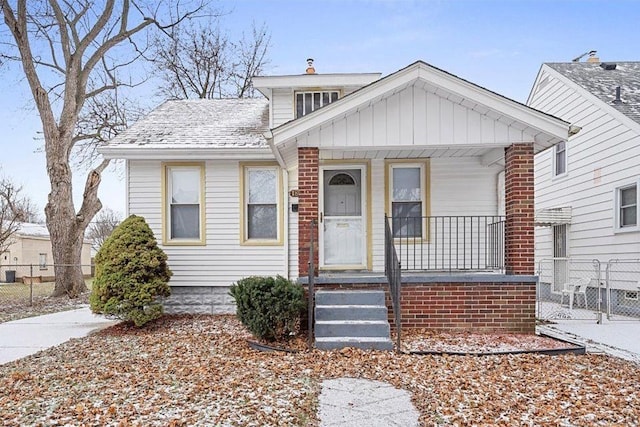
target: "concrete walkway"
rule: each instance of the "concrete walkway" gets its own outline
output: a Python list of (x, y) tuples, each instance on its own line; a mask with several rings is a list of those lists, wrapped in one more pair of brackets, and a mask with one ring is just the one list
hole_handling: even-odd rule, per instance
[(372, 380), (348, 378), (341, 378), (323, 381), (319, 401), (319, 418), (321, 427), (387, 427), (396, 426), (409, 427), (418, 426), (419, 414), (411, 402), (409, 393), (403, 390), (397, 389), (387, 383)]
[(579, 343), (585, 346), (588, 353), (603, 353), (640, 363), (640, 320), (632, 321), (611, 321), (604, 319), (601, 325), (593, 321), (567, 320), (554, 320), (553, 324), (537, 326), (537, 331), (553, 337)]
[(83, 337), (94, 331), (110, 326), (118, 322), (114, 320), (108, 320), (101, 316), (95, 315), (86, 307), (78, 309), (22, 319), (10, 322), (0, 323), (0, 364), (8, 363), (50, 347), (56, 346), (73, 338)]

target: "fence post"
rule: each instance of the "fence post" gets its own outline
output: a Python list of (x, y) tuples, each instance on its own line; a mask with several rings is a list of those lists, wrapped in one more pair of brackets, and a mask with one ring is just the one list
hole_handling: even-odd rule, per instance
[[(596, 278), (598, 286), (597, 289), (597, 324), (602, 324), (602, 312), (601, 308), (602, 304), (601, 286), (602, 288), (601, 279), (601, 269), (600, 260), (594, 259), (593, 261), (596, 272)], [(586, 304), (586, 296), (585, 294), (585, 306)]]
[(30, 301), (29, 305), (32, 306), (33, 304), (33, 264), (30, 264)]

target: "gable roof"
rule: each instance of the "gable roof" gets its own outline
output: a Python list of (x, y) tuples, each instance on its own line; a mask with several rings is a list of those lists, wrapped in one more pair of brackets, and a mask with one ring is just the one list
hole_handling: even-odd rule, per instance
[[(605, 63), (571, 62), (567, 63), (546, 63), (546, 65), (598, 98), (599, 100), (640, 124), (640, 62), (634, 61), (632, 62), (609, 62), (605, 64), (615, 64), (617, 68), (610, 70), (605, 69), (600, 65)], [(621, 87), (621, 103), (614, 103), (616, 95), (616, 87)]]
[(103, 146), (97, 150), (106, 158), (149, 158), (150, 153), (159, 158), (170, 158), (178, 150), (188, 150), (194, 154), (211, 148), (241, 150), (270, 150), (263, 135), (268, 129), (268, 100), (263, 98), (257, 99), (247, 99), (181, 100), (167, 101), (161, 105)]
[(419, 80), (426, 83), (434, 91), (461, 105), (480, 111), (486, 115), (488, 111), (493, 116), (511, 123), (519, 123), (527, 133), (535, 139), (534, 149), (536, 153), (568, 138), (569, 123), (558, 118), (496, 93), (424, 62), (417, 61), (398, 71), (357, 90), (330, 104), (298, 119), (293, 120), (272, 129), (273, 140), (275, 145), (309, 132), (310, 130), (330, 121), (334, 118), (346, 115), (410, 85)]

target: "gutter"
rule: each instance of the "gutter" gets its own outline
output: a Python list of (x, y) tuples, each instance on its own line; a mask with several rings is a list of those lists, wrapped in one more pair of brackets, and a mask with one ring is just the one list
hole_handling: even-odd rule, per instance
[(286, 164), (281, 154), (277, 148), (276, 148), (274, 143), (273, 140), (273, 134), (270, 130), (262, 134), (266, 140), (268, 145), (277, 161), (281, 168), (285, 169), (286, 170), (287, 169)]

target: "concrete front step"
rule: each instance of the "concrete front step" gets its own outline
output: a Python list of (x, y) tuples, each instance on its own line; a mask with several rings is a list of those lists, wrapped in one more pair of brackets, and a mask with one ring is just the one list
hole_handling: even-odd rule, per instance
[(347, 347), (351, 347), (363, 349), (382, 350), (393, 350), (393, 342), (387, 337), (316, 337), (315, 344), (316, 348), (326, 350), (341, 349)]
[(315, 315), (316, 319), (329, 321), (332, 320), (386, 320), (388, 317), (388, 311), (386, 306), (372, 305), (320, 305), (315, 307)]
[(370, 305), (385, 306), (385, 296), (384, 291), (378, 290), (320, 290), (316, 292), (315, 301), (316, 305), (320, 306), (327, 305)]
[(317, 320), (315, 323), (315, 337), (384, 337), (388, 338), (390, 335), (390, 326), (387, 320), (339, 320), (329, 321)]

